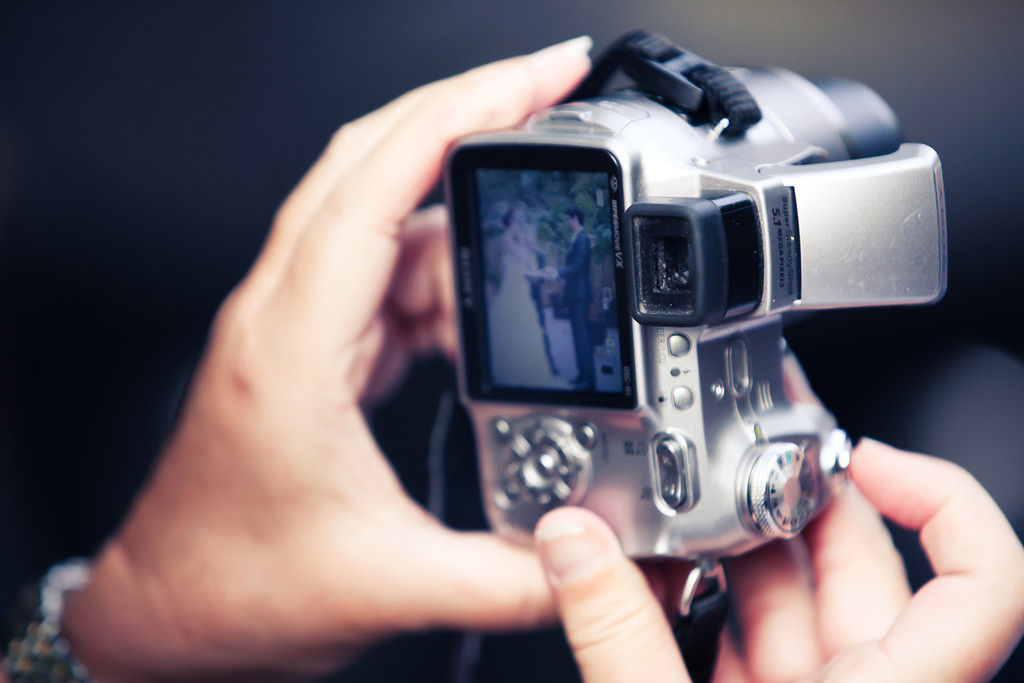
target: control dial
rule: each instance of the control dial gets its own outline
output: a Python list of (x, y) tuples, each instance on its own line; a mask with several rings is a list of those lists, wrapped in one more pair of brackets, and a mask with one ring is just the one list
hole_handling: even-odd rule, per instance
[(786, 442), (775, 442), (760, 446), (761, 453), (756, 456), (748, 479), (747, 496), (749, 511), (754, 523), (765, 535), (775, 537), (791, 537), (800, 532), (807, 523), (814, 508), (817, 491), (817, 479), (813, 465), (809, 462), (803, 449), (795, 444)]
[(584, 492), (589, 458), (588, 449), (597, 437), (594, 428), (588, 424), (574, 426), (555, 418), (542, 416), (527, 418), (513, 422), (499, 420), (495, 427), (496, 436), (506, 443), (502, 464), (503, 474), (499, 504), (511, 504), (518, 500), (528, 500), (544, 506), (576, 502)]

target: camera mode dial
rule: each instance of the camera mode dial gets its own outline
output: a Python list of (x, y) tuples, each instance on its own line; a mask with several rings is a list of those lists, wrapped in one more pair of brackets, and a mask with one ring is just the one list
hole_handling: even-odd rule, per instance
[(768, 537), (791, 537), (800, 532), (807, 523), (814, 508), (816, 492), (816, 479), (814, 469), (802, 448), (795, 444), (787, 442), (775, 442), (757, 446), (761, 451), (755, 458), (748, 480), (747, 491), (747, 502), (752, 521)]
[(591, 445), (595, 435), (592, 427), (586, 424), (576, 428), (559, 419), (546, 416), (528, 418), (510, 423), (503, 421), (503, 428), (498, 430), (507, 445), (503, 461), (504, 496), (510, 503), (520, 500), (530, 500), (542, 506), (576, 502), (583, 492), (589, 458), (587, 447)]

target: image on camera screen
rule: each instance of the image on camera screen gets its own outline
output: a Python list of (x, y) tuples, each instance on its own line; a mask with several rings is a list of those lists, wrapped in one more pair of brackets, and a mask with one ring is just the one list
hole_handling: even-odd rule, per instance
[(612, 238), (615, 203), (609, 189), (610, 175), (604, 172), (478, 168), (475, 174), (483, 288), (486, 370), (491, 387), (498, 390), (556, 392), (584, 395), (623, 393), (623, 383), (618, 304)]

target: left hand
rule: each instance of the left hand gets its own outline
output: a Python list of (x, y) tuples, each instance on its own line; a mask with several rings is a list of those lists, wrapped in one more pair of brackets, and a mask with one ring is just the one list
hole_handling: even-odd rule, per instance
[(577, 41), (491, 65), (413, 91), (376, 112), (340, 128), (322, 156), (282, 206), (259, 260), (221, 308), (180, 419), (125, 523), (97, 557), (90, 585), (70, 597), (63, 625), (74, 650), (98, 680), (106, 682), (180, 679), (282, 677), (319, 673), (346, 664), (370, 644), (402, 631), (440, 627), (483, 629), (527, 628), (555, 618), (550, 595), (534, 554), (486, 533), (462, 534), (446, 529), (408, 498), (368, 429), (361, 405), (385, 392), (401, 371), (409, 352), (433, 346), (453, 347), (441, 212), (413, 212), (436, 181), (447, 146), (465, 133), (515, 124), (532, 111), (560, 100), (587, 72), (589, 43)]

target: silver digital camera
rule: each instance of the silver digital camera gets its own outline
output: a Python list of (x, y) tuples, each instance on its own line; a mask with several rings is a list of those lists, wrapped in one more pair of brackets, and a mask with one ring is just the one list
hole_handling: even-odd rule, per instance
[[(946, 288), (946, 226), (940, 162), (932, 148), (900, 142), (895, 116), (876, 93), (850, 81), (812, 82), (786, 70), (722, 69), (679, 50), (645, 56), (626, 87), (545, 109), (514, 129), (469, 136), (452, 147), (446, 165), (461, 340), (460, 393), (475, 428), (485, 507), (493, 528), (526, 539), (543, 512), (565, 503), (589, 508), (611, 523), (628, 555), (715, 558), (742, 553), (771, 539), (796, 535), (844, 482), (851, 444), (825, 408), (791, 401), (784, 387), (782, 313), (789, 310), (929, 303), (940, 299)], [(716, 111), (711, 97), (733, 98), (741, 89), (757, 111), (741, 125)], [(714, 68), (727, 89), (698, 78), (693, 63)]]

